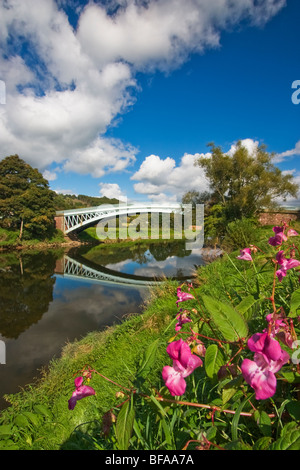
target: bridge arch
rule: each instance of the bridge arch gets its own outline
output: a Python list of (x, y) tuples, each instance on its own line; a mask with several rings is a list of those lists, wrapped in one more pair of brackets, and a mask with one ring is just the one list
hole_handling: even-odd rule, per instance
[(140, 213), (183, 213), (181, 204), (152, 204), (148, 205), (140, 203), (137, 204), (101, 205), (101, 206), (70, 210), (61, 211), (57, 211), (55, 219), (56, 224), (56, 228), (61, 229), (65, 235), (73, 232), (78, 232), (85, 229), (90, 226), (95, 224), (102, 220), (124, 215), (131, 215)]

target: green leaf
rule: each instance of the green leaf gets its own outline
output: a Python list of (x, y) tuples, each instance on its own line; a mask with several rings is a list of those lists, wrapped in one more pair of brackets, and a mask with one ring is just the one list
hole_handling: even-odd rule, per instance
[(33, 413), (28, 411), (24, 411), (23, 413), (28, 420), (35, 426), (38, 426), (40, 423), (40, 421), (37, 415)]
[(266, 436), (257, 440), (254, 445), (252, 449), (253, 450), (268, 450), (270, 444), (272, 440), (271, 437), (266, 437)]
[(300, 383), (300, 374), (294, 371), (285, 370), (281, 370), (280, 373), (289, 383)]
[(129, 442), (132, 432), (135, 416), (135, 412), (132, 399), (124, 403), (118, 415), (116, 425), (116, 434), (118, 445), (120, 450), (127, 450), (129, 446)]
[(14, 421), (15, 425), (19, 428), (25, 428), (30, 426), (30, 424), (27, 418), (22, 414), (18, 414), (15, 418)]
[(0, 428), (0, 439), (6, 439), (6, 437), (11, 435), (13, 432), (10, 425), (1, 425)]
[(52, 418), (53, 416), (51, 411), (45, 405), (37, 404), (38, 405), (34, 405), (34, 410), (36, 413), (41, 415), (47, 418)]
[(287, 410), (291, 417), (297, 421), (300, 422), (300, 403), (299, 401), (291, 400), (286, 405)]
[(232, 441), (234, 441), (238, 440), (238, 425), (240, 417), (240, 415), (243, 409), (246, 404), (251, 398), (254, 395), (252, 394), (242, 402), (241, 403), (237, 409), (233, 418), (231, 427), (232, 437)]
[(223, 355), (216, 344), (211, 344), (207, 349), (205, 355), (205, 369), (207, 376), (211, 379), (215, 379), (217, 378), (217, 374), (220, 368), (224, 363), (225, 361)]
[(296, 317), (300, 313), (296, 311), (300, 308), (300, 289), (298, 289), (294, 291), (291, 296), (290, 307), (289, 317)]
[(252, 295), (250, 295), (246, 297), (236, 306), (236, 310), (247, 320), (251, 319), (252, 315), (253, 315), (253, 311), (252, 307), (254, 306), (257, 301)]
[(270, 450), (300, 450), (300, 428), (298, 427), (282, 433), (284, 434), (276, 441), (271, 445)]
[(258, 426), (265, 437), (271, 437), (271, 420), (267, 413), (263, 411), (256, 410), (254, 414), (254, 417)]
[(9, 439), (10, 440), (0, 441), (0, 450), (18, 450), (19, 448), (13, 441)]
[(155, 362), (157, 351), (159, 341), (158, 339), (151, 343), (145, 352), (142, 364), (140, 368), (137, 373), (137, 376), (145, 378), (148, 376)]
[(205, 306), (216, 326), (222, 334), (227, 341), (234, 342), (238, 341), (241, 338), (245, 338), (248, 333), (248, 328), (246, 323), (244, 319), (239, 312), (232, 308), (230, 305), (211, 298), (203, 294), (202, 298)]
[(227, 403), (236, 393), (240, 388), (240, 386), (244, 379), (240, 374), (240, 376), (232, 380), (225, 385), (222, 391), (222, 399), (223, 405)]

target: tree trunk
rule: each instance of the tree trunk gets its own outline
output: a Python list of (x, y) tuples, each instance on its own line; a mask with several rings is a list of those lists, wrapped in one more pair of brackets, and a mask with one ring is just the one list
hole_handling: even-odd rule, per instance
[(23, 229), (23, 219), (21, 219), (21, 223), (20, 230), (19, 239), (21, 240), (22, 239)]

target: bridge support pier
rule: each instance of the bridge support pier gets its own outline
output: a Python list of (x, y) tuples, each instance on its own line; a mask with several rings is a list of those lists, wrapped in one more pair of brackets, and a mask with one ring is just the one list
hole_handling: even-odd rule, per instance
[(62, 215), (56, 215), (54, 219), (55, 221), (55, 228), (64, 232), (65, 227), (64, 226), (64, 216)]

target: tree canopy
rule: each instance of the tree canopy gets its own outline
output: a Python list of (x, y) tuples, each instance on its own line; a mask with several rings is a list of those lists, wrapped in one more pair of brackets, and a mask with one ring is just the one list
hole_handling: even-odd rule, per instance
[(222, 152), (221, 148), (212, 144), (208, 144), (211, 148), (211, 157), (201, 157), (197, 160), (197, 164), (204, 169), (207, 178), (209, 182), (211, 193), (211, 198), (224, 209), (227, 220), (239, 219), (243, 217), (251, 217), (255, 216), (264, 209), (274, 208), (278, 205), (276, 199), (286, 200), (288, 196), (296, 197), (298, 189), (298, 185), (293, 182), (293, 176), (290, 174), (283, 174), (280, 169), (272, 163), (273, 156), (266, 151), (264, 146), (259, 146), (252, 155), (239, 141), (234, 152), (231, 156)]
[(39, 171), (15, 155), (4, 158), (0, 163), (0, 226), (13, 229), (20, 229), (21, 235), (23, 227), (29, 236), (42, 237), (51, 233), (54, 228), (54, 223), (53, 219), (55, 214), (54, 202), (54, 193), (49, 188), (49, 184)]

